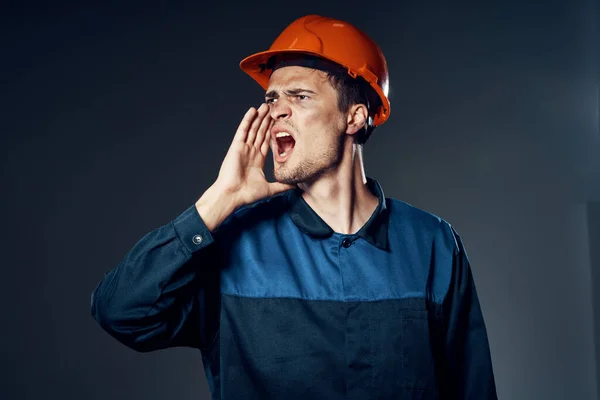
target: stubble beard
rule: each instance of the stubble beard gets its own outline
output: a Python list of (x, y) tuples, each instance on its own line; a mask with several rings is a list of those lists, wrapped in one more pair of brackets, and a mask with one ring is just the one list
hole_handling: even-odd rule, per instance
[(321, 166), (309, 160), (302, 160), (298, 165), (290, 169), (285, 165), (281, 165), (278, 167), (274, 167), (274, 176), (277, 182), (293, 185), (313, 180), (323, 173), (324, 168)]
[(337, 148), (330, 147), (327, 151), (314, 156), (309, 159), (304, 158), (299, 161), (297, 165), (291, 168), (287, 165), (291, 159), (288, 159), (286, 163), (274, 167), (273, 173), (275, 180), (281, 183), (292, 185), (296, 185), (302, 183), (313, 182), (328, 172), (334, 169), (340, 164), (342, 157), (342, 142), (339, 140)]
[[(324, 143), (322, 148), (325, 151), (316, 152), (312, 153), (306, 152), (312, 156), (307, 157), (297, 153), (295, 157), (301, 157), (296, 166), (290, 167), (289, 164), (294, 154), (284, 163), (278, 166), (274, 165), (273, 173), (275, 180), (281, 183), (292, 185), (296, 185), (302, 183), (308, 183), (313, 182), (328, 172), (337, 168), (341, 163), (343, 156), (343, 135), (341, 135), (329, 146)], [(338, 132), (342, 132), (346, 127), (340, 114), (340, 118), (336, 127)]]

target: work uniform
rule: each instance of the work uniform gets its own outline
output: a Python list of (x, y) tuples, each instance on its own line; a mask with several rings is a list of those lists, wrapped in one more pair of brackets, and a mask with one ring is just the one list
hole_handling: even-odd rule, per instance
[(304, 201), (298, 188), (238, 209), (211, 234), (193, 205), (170, 222), (140, 238), (118, 266), (105, 275), (91, 296), (91, 314), (107, 332), (125, 345), (142, 352), (184, 345), (200, 349), (212, 399), (308, 399), (312, 400), (363, 399), (497, 399), (486, 330), (467, 257), (461, 239), (452, 226), (440, 218), (401, 201), (386, 198), (378, 182), (368, 178), (368, 188), (379, 198), (378, 206), (366, 224), (355, 234), (336, 234)]

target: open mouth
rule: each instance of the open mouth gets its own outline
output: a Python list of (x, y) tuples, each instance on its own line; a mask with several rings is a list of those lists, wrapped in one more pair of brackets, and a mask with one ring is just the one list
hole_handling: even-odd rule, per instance
[(278, 161), (282, 161), (288, 157), (291, 153), (295, 145), (295, 141), (293, 137), (289, 133), (285, 132), (280, 132), (276, 134), (276, 153), (278, 157)]

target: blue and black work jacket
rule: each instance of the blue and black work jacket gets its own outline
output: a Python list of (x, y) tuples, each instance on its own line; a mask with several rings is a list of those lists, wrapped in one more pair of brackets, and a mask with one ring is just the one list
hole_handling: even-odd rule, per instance
[(200, 350), (212, 399), (230, 400), (307, 399), (311, 400), (364, 399), (497, 399), (486, 330), (465, 248), (455, 229), (443, 219), (401, 201), (386, 198), (378, 182), (368, 178), (368, 187), (380, 200), (368, 223), (356, 234), (335, 233), (305, 202), (298, 188), (241, 208), (210, 233), (193, 204), (170, 222), (144, 235), (128, 252), (122, 261), (102, 279), (91, 295), (91, 313), (105, 331), (127, 346), (141, 352), (180, 346), (192, 347)]

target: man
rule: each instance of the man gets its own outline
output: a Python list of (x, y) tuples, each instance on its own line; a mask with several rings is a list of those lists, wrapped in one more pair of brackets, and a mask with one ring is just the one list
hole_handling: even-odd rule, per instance
[[(487, 335), (467, 257), (458, 233), (444, 220), (400, 201), (386, 198), (378, 182), (365, 176), (362, 149), (370, 134), (389, 117), (387, 64), (380, 49), (366, 35), (346, 22), (312, 15), (295, 20), (279, 36), (268, 51), (255, 54), (241, 61), (241, 67), (266, 90), (266, 104), (250, 109), (242, 119), (216, 179), (196, 203), (167, 224), (143, 236), (128, 253), (123, 261), (103, 278), (92, 295), (92, 315), (106, 331), (125, 345), (142, 352), (185, 345), (201, 350), (208, 384), (214, 399), (496, 399)], [(275, 182), (267, 182), (262, 169), (270, 147), (273, 153)]]

